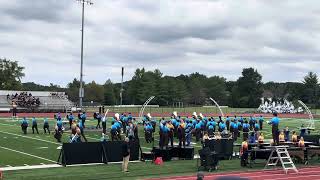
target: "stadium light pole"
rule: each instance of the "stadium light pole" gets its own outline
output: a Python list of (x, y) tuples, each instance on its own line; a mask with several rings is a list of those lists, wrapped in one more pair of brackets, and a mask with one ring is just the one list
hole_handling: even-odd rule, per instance
[(120, 103), (121, 107), (123, 104), (123, 90), (124, 92), (123, 85), (123, 81), (124, 71), (124, 67), (122, 67), (121, 75), (122, 77), (121, 84), (120, 97)]
[(84, 10), (85, 4), (89, 5), (93, 5), (94, 4), (90, 1), (92, 0), (76, 0), (82, 4), (82, 20), (81, 37), (81, 57), (80, 74), (80, 79), (79, 96), (79, 105), (82, 110), (82, 104), (84, 95), (83, 82), (83, 51), (84, 29)]

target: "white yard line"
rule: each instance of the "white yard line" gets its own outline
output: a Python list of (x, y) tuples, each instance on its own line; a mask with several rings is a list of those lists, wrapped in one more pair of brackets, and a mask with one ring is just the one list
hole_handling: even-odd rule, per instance
[(38, 169), (53, 168), (62, 167), (61, 165), (57, 164), (51, 164), (47, 165), (42, 165), (26, 166), (22, 166), (12, 167), (8, 167), (0, 168), (0, 170), (5, 171), (23, 170), (34, 169)]
[(7, 132), (3, 131), (0, 131), (0, 133), (2, 133), (11, 135), (25, 138), (36, 140), (45, 142), (53, 144), (61, 145), (61, 143), (58, 143), (50, 141), (37, 138), (30, 137), (17, 134)]
[(56, 163), (57, 162), (49, 159), (48, 159), (38, 156), (23, 152), (8, 148), (1, 146), (0, 147), (0, 148), (14, 152), (22, 154), (33, 157), (44, 160), (51, 162), (52, 162)]
[(9, 126), (15, 126), (17, 125), (7, 124), (0, 123), (0, 125)]

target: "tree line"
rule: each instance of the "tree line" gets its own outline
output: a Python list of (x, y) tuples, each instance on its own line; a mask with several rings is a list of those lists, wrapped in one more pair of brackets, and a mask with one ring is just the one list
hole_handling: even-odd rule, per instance
[[(232, 107), (258, 107), (261, 102), (261, 97), (271, 98), (279, 100), (284, 98), (292, 101), (301, 100), (313, 108), (320, 107), (320, 91), (317, 73), (310, 72), (304, 77), (301, 82), (285, 82), (287, 83), (272, 82), (262, 83), (262, 75), (255, 69), (250, 67), (243, 69), (240, 77), (235, 81), (227, 81), (226, 78), (219, 76), (207, 76), (197, 72), (187, 75), (182, 74), (176, 77), (163, 75), (160, 70), (156, 69), (152, 71), (148, 71), (143, 68), (137, 68), (131, 80), (124, 82), (123, 100), (123, 104), (143, 104), (145, 100), (152, 96), (157, 96), (151, 103), (163, 106), (171, 106), (175, 103), (182, 103), (186, 106), (195, 106), (210, 105), (211, 103), (207, 97), (211, 97), (217, 101), (220, 105), (224, 105)], [(38, 84), (31, 82), (21, 83), (21, 78), (25, 76), (23, 72), (24, 67), (18, 65), (18, 61), (12, 61), (5, 59), (0, 59), (0, 89), (5, 90), (44, 91), (63, 91), (67, 93), (71, 101), (78, 102), (79, 88), (80, 83), (76, 78), (71, 82), (65, 88), (58, 85), (51, 84), (48, 86)], [(114, 83), (109, 79), (103, 84), (99, 84), (94, 81), (86, 83), (84, 83), (85, 96), (83, 101), (99, 103), (106, 105), (120, 105), (120, 97), (121, 83)]]

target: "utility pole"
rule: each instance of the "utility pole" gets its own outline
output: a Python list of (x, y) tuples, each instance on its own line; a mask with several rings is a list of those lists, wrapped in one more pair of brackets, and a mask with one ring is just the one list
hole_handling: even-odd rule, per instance
[(123, 81), (124, 71), (124, 67), (122, 67), (121, 75), (122, 75), (121, 85), (120, 96), (120, 104), (122, 107), (123, 103), (123, 90), (124, 92), (123, 85)]
[(82, 104), (84, 95), (83, 80), (83, 51), (84, 29), (84, 10), (85, 4), (89, 5), (93, 5), (94, 4), (90, 1), (92, 0), (76, 0), (82, 4), (82, 20), (81, 37), (81, 57), (80, 74), (80, 80), (79, 97), (79, 105), (82, 111)]

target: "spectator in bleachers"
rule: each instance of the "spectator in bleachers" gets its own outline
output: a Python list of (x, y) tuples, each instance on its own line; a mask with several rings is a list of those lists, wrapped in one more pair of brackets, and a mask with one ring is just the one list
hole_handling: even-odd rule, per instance
[(15, 101), (12, 101), (12, 116), (15, 117), (17, 116), (17, 105)]
[(23, 107), (28, 108), (36, 107), (40, 105), (40, 101), (39, 98), (37, 98), (33, 97), (31, 93), (27, 94), (27, 92), (21, 92), (20, 94), (16, 93), (16, 94), (11, 96), (11, 97), (7, 95), (7, 98), (13, 101), (19, 106)]

